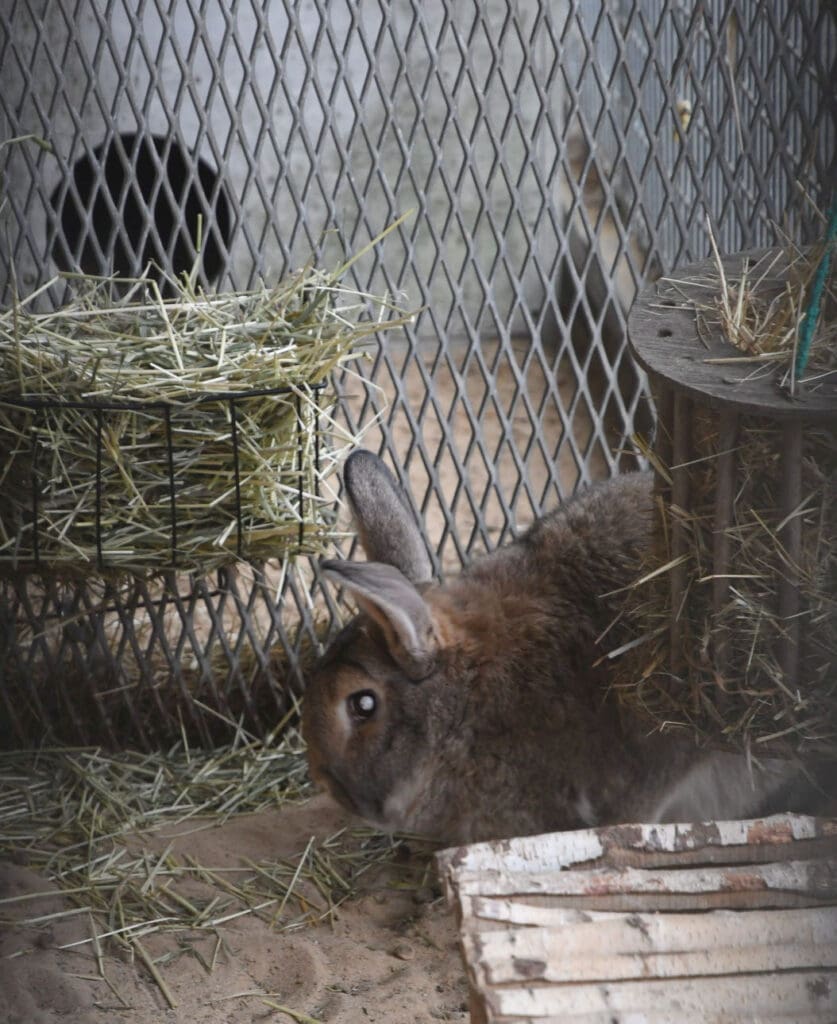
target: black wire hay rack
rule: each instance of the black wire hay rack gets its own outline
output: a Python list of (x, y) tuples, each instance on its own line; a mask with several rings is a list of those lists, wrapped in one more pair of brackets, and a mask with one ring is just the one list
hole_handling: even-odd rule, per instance
[[(189, 526), (178, 512), (184, 482), (176, 474), (179, 408), (169, 403), (59, 403), (29, 398), (3, 399), (3, 404), (29, 420), (28, 478), (20, 473), (11, 484), (20, 497), (28, 496), (29, 511), (18, 523), (18, 537), (0, 566), (0, 699), (4, 712), (0, 743), (25, 743), (52, 734), (64, 742), (155, 747), (178, 738), (207, 745), (237, 729), (248, 735), (262, 735), (287, 714), (301, 686), (298, 627), (277, 602), (277, 589), (289, 570), (289, 556), (321, 550), (330, 528), (331, 501), (320, 510), (319, 480), (322, 469), (318, 400), (326, 384), (317, 384), (307, 392), (286, 387), (214, 395), (199, 400), (204, 412), (223, 421), (233, 486), (215, 520), (226, 520), (224, 545), (189, 544)], [(159, 488), (168, 542), (144, 554), (113, 547), (107, 484), (113, 475), (105, 442), (109, 417), (127, 415), (133, 420), (155, 418), (165, 443), (161, 459), (167, 477)], [(271, 542), (274, 561), (256, 557), (248, 541), (253, 533), (252, 511), (242, 497), (242, 427), (249, 401), (276, 400), (277, 418), (290, 417), (294, 423), (290, 442), (296, 449), (280, 483), (293, 497), (294, 517)], [(43, 525), (48, 497), (40, 437), (47, 417), (60, 417), (72, 410), (89, 420), (93, 465), (86, 508), (80, 508), (60, 547)], [(289, 647), (299, 655), (291, 667), (281, 653)]]
[[(228, 428), (228, 455), (233, 482), (229, 499), (220, 509), (217, 521), (226, 523), (221, 540), (192, 543), (186, 556), (179, 545), (188, 530), (179, 511), (178, 491), (183, 482), (175, 471), (178, 407), (169, 402), (100, 401), (76, 402), (26, 397), (0, 396), (0, 407), (21, 411), (27, 422), (24, 428), (32, 443), (20, 469), (28, 472), (28, 483), (18, 475), (12, 485), (16, 492), (29, 495), (30, 515), (19, 513), (25, 502), (17, 502), (8, 519), (19, 527), (12, 537), (6, 527), (6, 543), (0, 556), (0, 572), (27, 572), (61, 568), (69, 572), (121, 570), (138, 573), (165, 570), (209, 569), (219, 561), (252, 560), (312, 553), (321, 548), (314, 540), (308, 543), (308, 531), (321, 539), (323, 527), (313, 510), (318, 502), (321, 461), (320, 415), (316, 400), (327, 385), (320, 383), (301, 388), (279, 387), (242, 392), (221, 392), (192, 399), (188, 405), (209, 408)], [(105, 435), (109, 414), (134, 413), (134, 448), (137, 444), (136, 418), (148, 418), (163, 426), (161, 460), (166, 479), (159, 485), (160, 503), (167, 511), (157, 532), (169, 537), (167, 544), (156, 544), (151, 552), (112, 550), (105, 521), (107, 461)], [(269, 553), (260, 545), (248, 543), (254, 525), (247, 526), (242, 497), (242, 448), (239, 410), (250, 401), (266, 398), (277, 399), (276, 420), (291, 416), (294, 424), (292, 445), (296, 452), (276, 484), (295, 493), (295, 528), (283, 530)], [(58, 437), (44, 428), (47, 420), (60, 418), (70, 410), (80, 412), (91, 420), (93, 474), (90, 504), (79, 511), (76, 528), (83, 538), (78, 542), (62, 535), (63, 546), (56, 543), (43, 524), (44, 504), (48, 504), (41, 452), (43, 435)], [(311, 467), (305, 467), (309, 428), (302, 403), (311, 408), (310, 429), (313, 452)], [(0, 523), (4, 496), (0, 487)]]
[[(187, 285), (166, 301), (151, 287), (113, 302), (96, 283), (65, 306), (44, 314), (30, 312), (25, 301), (0, 314), (0, 570), (3, 625), (0, 664), (7, 742), (20, 742), (51, 732), (71, 742), (210, 742), (221, 730), (263, 735), (287, 713), (299, 688), (303, 653), (293, 635), (300, 617), (286, 614), (281, 596), (289, 578), (307, 570), (296, 558), (321, 554), (335, 538), (335, 492), (324, 482), (339, 460), (340, 432), (322, 425), (335, 401), (330, 375), (383, 320), (365, 316), (376, 302), (341, 288), (335, 276), (307, 268), (286, 283), (248, 293), (193, 294)], [(306, 609), (311, 637), (314, 603)]]

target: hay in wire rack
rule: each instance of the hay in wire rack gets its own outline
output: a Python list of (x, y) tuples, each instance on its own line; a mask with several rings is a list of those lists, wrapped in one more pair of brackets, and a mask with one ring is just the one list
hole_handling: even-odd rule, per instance
[(335, 274), (308, 267), (278, 285), (244, 293), (204, 294), (187, 277), (175, 283), (175, 296), (163, 299), (153, 281), (141, 279), (119, 300), (111, 301), (112, 281), (75, 277), (73, 300), (51, 313), (31, 312), (33, 295), (0, 314), (0, 569), (56, 568), (86, 572), (112, 569), (145, 572), (169, 569), (206, 571), (240, 557), (253, 561), (321, 551), (330, 539), (332, 496), (321, 496), (320, 483), (335, 466), (323, 440), (337, 431), (329, 416), (329, 376), (378, 331), (405, 323), (405, 315), (386, 300), (352, 291), (338, 282), (348, 263)]
[[(234, 742), (210, 751), (191, 749), (185, 741), (159, 752), (109, 754), (98, 748), (53, 748), (0, 752), (0, 855), (45, 875), (51, 886), (0, 897), (0, 926), (5, 932), (9, 960), (31, 954), (33, 942), (92, 954), (101, 980), (126, 1010), (131, 1008), (109, 979), (112, 955), (143, 964), (170, 1007), (173, 1003), (166, 981), (169, 963), (188, 950), (210, 975), (221, 952), (229, 959), (236, 957), (235, 928), (242, 917), (252, 914), (275, 931), (295, 931), (338, 919), (339, 908), (374, 883), (414, 892), (427, 891), (431, 845), (411, 837), (392, 837), (367, 828), (344, 828), (330, 836), (311, 836), (295, 855), (275, 855), (255, 863), (242, 856), (239, 864), (209, 862), (187, 843), (191, 833), (221, 825), (236, 816), (287, 808), (310, 795), (302, 743), (296, 730), (283, 721), (263, 743), (234, 729)], [(52, 926), (73, 916), (86, 923), (75, 940), (58, 945)], [(153, 962), (144, 946), (152, 937), (169, 936), (163, 956), (158, 941)], [(50, 895), (62, 894), (65, 908), (49, 913)]]

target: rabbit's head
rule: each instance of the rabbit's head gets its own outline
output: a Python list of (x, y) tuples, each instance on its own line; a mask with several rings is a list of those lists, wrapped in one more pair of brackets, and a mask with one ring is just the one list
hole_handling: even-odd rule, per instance
[(324, 561), (321, 568), (328, 577), (351, 593), (361, 611), (333, 641), (315, 670), (306, 689), (303, 726), (312, 776), (346, 807), (383, 827), (410, 828), (417, 823), (432, 771), (428, 762), (437, 726), (451, 717), (450, 694), (444, 680), (445, 647), (440, 613), (435, 609), (432, 565), (420, 530), (397, 484), (382, 462), (370, 452), (357, 450), (347, 460), (343, 471), (346, 491), (368, 562)]

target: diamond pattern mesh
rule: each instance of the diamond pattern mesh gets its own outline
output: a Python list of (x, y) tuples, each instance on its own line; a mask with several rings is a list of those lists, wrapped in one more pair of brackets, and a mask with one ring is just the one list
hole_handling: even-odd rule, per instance
[[(430, 546), (440, 566), (454, 567), (476, 550), (494, 546), (579, 485), (629, 462), (632, 431), (649, 425), (642, 380), (624, 351), (625, 314), (642, 283), (708, 253), (707, 216), (723, 250), (775, 242), (775, 224), (797, 241), (810, 240), (837, 175), (835, 136), (837, 20), (833, 6), (813, 0), (582, 0), (279, 0), (231, 5), (213, 0), (9, 0), (0, 7), (0, 139), (22, 139), (1, 148), (0, 299), (45, 285), (61, 261), (80, 266), (88, 255), (106, 270), (118, 258), (175, 260), (179, 227), (199, 212), (218, 245), (218, 265), (205, 268), (206, 284), (246, 289), (259, 275), (272, 279), (314, 256), (327, 266), (356, 251), (407, 209), (414, 215), (350, 270), (358, 289), (394, 293), (419, 312), (408, 330), (387, 336), (360, 369), (370, 386), (345, 375), (338, 418), (353, 431), (375, 420), (364, 442), (385, 452), (425, 518)], [(26, 667), (106, 664), (114, 691), (125, 685), (123, 660), (134, 659), (142, 680), (130, 690), (173, 721), (160, 695), (161, 677), (174, 678), (202, 739), (210, 739), (212, 715), (195, 709), (194, 698), (263, 732), (284, 708), (286, 689), (270, 659), (278, 648), (297, 680), (300, 655), (313, 643), (316, 576), (303, 568), (271, 581), (171, 584), (158, 594), (70, 595), (48, 583), (37, 608), (13, 586), (3, 612), (10, 661), (23, 658)], [(22, 651), (13, 639), (19, 617), (63, 622), (69, 614), (89, 622), (84, 637), (61, 625), (58, 646), (39, 639)], [(107, 722), (115, 742), (122, 723), (143, 718), (126, 697)], [(153, 138), (148, 170), (130, 136)], [(255, 674), (273, 700), (267, 713), (256, 705)], [(194, 224), (186, 224), (187, 256), (195, 257)], [(186, 168), (173, 176), (170, 160), (187, 155)], [(90, 181), (78, 183), (79, 161), (87, 161)], [(140, 206), (140, 223), (129, 227), (131, 203)], [(152, 742), (140, 724), (132, 733), (137, 742)], [(71, 238), (62, 212), (76, 211)], [(108, 172), (105, 153), (115, 154), (119, 170)], [(55, 286), (40, 301), (61, 301)], [(100, 622), (90, 602), (109, 609)]]

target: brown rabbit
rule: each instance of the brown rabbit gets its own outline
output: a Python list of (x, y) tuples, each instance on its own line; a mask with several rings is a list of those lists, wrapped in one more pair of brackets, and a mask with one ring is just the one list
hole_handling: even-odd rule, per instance
[(741, 755), (701, 752), (687, 736), (655, 733), (616, 705), (596, 640), (619, 612), (618, 590), (636, 578), (650, 536), (651, 477), (633, 473), (590, 487), (535, 524), (519, 540), (490, 554), (444, 585), (435, 584), (424, 538), (389, 471), (374, 454), (358, 449), (344, 464), (345, 486), (369, 562), (324, 561), (321, 568), (355, 597), (361, 612), (337, 636), (313, 674), (305, 694), (303, 724), (312, 776), (346, 807), (380, 827), (418, 832), (451, 843), (628, 821), (671, 821), (746, 816), (764, 811), (766, 800), (788, 782), (794, 770), (784, 761), (749, 767)]

